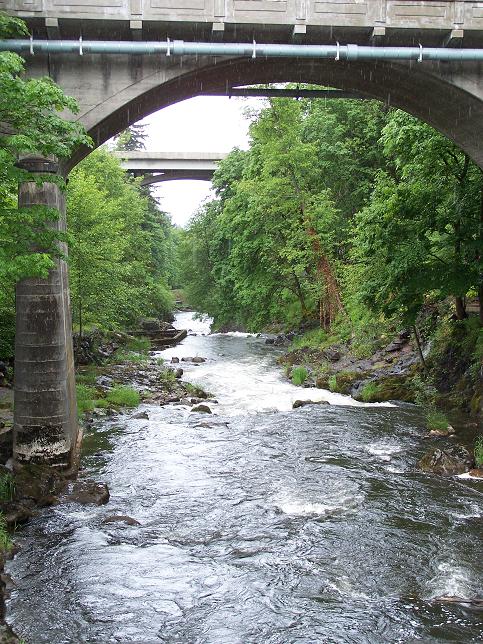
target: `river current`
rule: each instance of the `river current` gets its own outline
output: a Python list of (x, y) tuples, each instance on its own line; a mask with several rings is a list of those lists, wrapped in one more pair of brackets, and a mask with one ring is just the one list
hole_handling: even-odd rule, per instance
[[(189, 407), (143, 405), (150, 419), (132, 419), (130, 414), (98, 421), (85, 438), (82, 475), (109, 483), (110, 504), (99, 507), (65, 504), (46, 509), (17, 534), (21, 550), (9, 567), (15, 585), (8, 607), (8, 621), (28, 644), (106, 643), (259, 644), (483, 642), (483, 612), (459, 605), (434, 602), (435, 597), (448, 594), (470, 599), (482, 595), (483, 565), (483, 482), (423, 475), (414, 466), (429, 443), (421, 439), (425, 425), (419, 412), (411, 406), (363, 405), (348, 397), (321, 390), (296, 388), (287, 381), (276, 364), (277, 349), (264, 344), (263, 339), (242, 334), (208, 335), (209, 325), (181, 312), (175, 326), (193, 330), (181, 345), (159, 353), (165, 358), (200, 355), (208, 360), (200, 366), (183, 362), (184, 379), (200, 385), (216, 397), (212, 415), (191, 413)], [(292, 402), (303, 397), (332, 403), (292, 410)], [(141, 525), (102, 522), (107, 515), (133, 516)]]

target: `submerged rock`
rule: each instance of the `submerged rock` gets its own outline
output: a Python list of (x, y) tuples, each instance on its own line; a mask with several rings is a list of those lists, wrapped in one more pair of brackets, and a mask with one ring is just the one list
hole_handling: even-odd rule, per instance
[(473, 464), (473, 457), (465, 447), (456, 445), (445, 449), (437, 448), (432, 448), (425, 453), (418, 463), (418, 467), (424, 472), (436, 474), (445, 476), (449, 476), (466, 473), (470, 470)]
[(201, 357), (197, 356), (192, 358), (192, 362), (196, 364), (200, 364), (206, 362), (206, 358)]
[(83, 505), (90, 504), (101, 505), (105, 504), (109, 501), (110, 495), (108, 487), (106, 483), (101, 483), (90, 480), (84, 480), (75, 482), (72, 489), (72, 492), (68, 495), (67, 500), (76, 502)]
[(145, 411), (138, 411), (131, 416), (131, 419), (140, 419), (149, 420), (149, 416), (147, 412)]
[(204, 413), (212, 414), (212, 410), (211, 409), (208, 405), (204, 404), (201, 404), (197, 405), (191, 409), (191, 412)]
[(295, 409), (305, 406), (310, 405), (328, 405), (331, 404), (327, 401), (321, 400), (323, 401), (302, 400), (295, 400), (293, 403), (292, 408)]
[(432, 599), (432, 602), (436, 603), (453, 604), (460, 604), (465, 606), (471, 606), (477, 608), (483, 609), (483, 598), (472, 598), (470, 599), (457, 596), (439, 596)]
[(139, 521), (129, 516), (125, 515), (109, 515), (103, 519), (102, 523), (105, 524), (120, 522), (126, 523), (128, 525), (133, 526), (137, 526), (141, 525)]

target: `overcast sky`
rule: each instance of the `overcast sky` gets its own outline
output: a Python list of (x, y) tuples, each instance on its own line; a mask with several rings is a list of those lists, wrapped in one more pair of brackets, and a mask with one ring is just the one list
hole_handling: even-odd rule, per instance
[[(140, 122), (146, 125), (149, 139), (146, 143), (146, 149), (152, 151), (174, 152), (178, 151), (201, 152), (229, 152), (233, 147), (247, 148), (249, 120), (242, 114), (247, 107), (254, 108), (262, 105), (262, 99), (248, 99), (204, 96), (190, 99), (163, 109)], [(156, 185), (155, 194), (160, 200), (161, 207), (172, 216), (173, 223), (184, 226), (205, 198), (209, 196), (211, 183), (203, 181), (195, 181), (179, 180)]]

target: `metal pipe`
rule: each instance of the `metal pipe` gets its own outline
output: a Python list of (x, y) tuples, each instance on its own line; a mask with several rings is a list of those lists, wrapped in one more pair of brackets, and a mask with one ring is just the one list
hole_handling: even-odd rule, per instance
[(236, 56), (256, 58), (285, 57), (314, 58), (355, 61), (356, 60), (414, 60), (420, 62), (429, 60), (446, 61), (483, 61), (483, 49), (426, 48), (421, 45), (417, 47), (381, 47), (361, 46), (353, 44), (341, 45), (258, 44), (254, 41), (250, 43), (223, 43), (189, 42), (178, 40), (136, 42), (128, 41), (56, 40), (37, 40), (32, 38), (27, 40), (21, 39), (0, 40), (0, 51), (11, 51), (34, 54), (39, 53), (77, 53), (81, 55), (90, 54), (125, 54), (142, 55), (163, 54), (169, 56)]

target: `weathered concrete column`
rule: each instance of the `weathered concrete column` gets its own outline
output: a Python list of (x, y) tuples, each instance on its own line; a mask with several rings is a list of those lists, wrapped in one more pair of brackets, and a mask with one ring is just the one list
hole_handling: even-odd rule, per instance
[[(66, 468), (73, 464), (77, 443), (78, 432), (68, 276), (65, 260), (58, 259), (47, 279), (33, 278), (18, 282), (16, 293), (16, 328), (14, 402), (14, 441), (13, 452), (15, 461), (19, 463), (41, 463)], [(57, 184), (47, 181), (40, 183), (29, 181), (19, 185), (19, 208), (40, 205), (54, 208), (60, 212), (58, 221), (52, 222), (52, 226), (59, 230), (65, 230), (66, 223), (64, 194)], [(23, 159), (18, 165), (30, 172), (41, 175), (58, 173), (58, 166), (56, 162), (44, 158), (31, 156)], [(62, 251), (67, 252), (66, 244), (62, 244)]]

